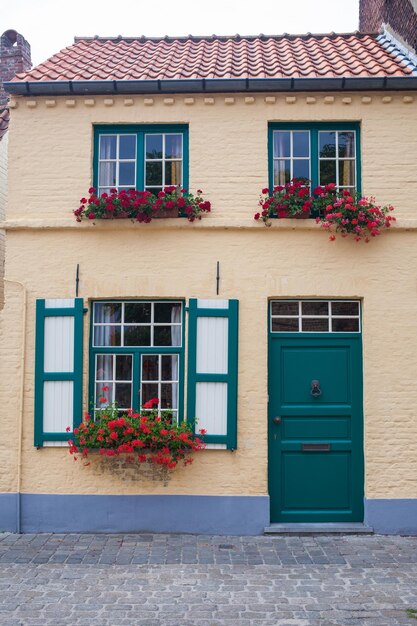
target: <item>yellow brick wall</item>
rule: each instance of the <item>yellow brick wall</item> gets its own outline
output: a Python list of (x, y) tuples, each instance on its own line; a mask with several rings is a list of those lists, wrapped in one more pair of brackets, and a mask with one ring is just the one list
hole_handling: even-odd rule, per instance
[[(7, 168), (8, 146), (8, 132), (0, 139), (0, 221), (5, 220), (7, 193)], [(4, 302), (4, 272), (5, 250), (5, 233), (3, 229), (0, 229), (0, 310), (2, 309)]]
[[(416, 265), (417, 258), (416, 207), (417, 118), (415, 104), (394, 93), (385, 103), (380, 94), (352, 95), (315, 95), (315, 102), (309, 104), (301, 93), (293, 103), (280, 94), (273, 103), (260, 94), (252, 102), (237, 94), (231, 104), (218, 95), (211, 104), (198, 95), (190, 105), (178, 96), (172, 106), (157, 96), (146, 106), (143, 97), (114, 97), (111, 104), (96, 96), (91, 107), (81, 97), (68, 107), (65, 99), (56, 98), (54, 105), (20, 99), (13, 113), (13, 133), (10, 137), (10, 198), (8, 212), (6, 279), (23, 282), (27, 290), (27, 347), (24, 365), (23, 491), (31, 493), (90, 493), (117, 494), (147, 493), (236, 494), (267, 494), (267, 423), (266, 419), (267, 377), (267, 300), (272, 297), (336, 297), (363, 298), (364, 388), (366, 495), (372, 498), (417, 497), (417, 389), (415, 384), (417, 332)], [(34, 313), (36, 297), (73, 297), (76, 264), (80, 263), (80, 295), (86, 298), (215, 297), (216, 260), (221, 262), (221, 297), (240, 299), (238, 451), (204, 451), (191, 467), (177, 470), (167, 485), (146, 477), (136, 480), (72, 462), (66, 450), (49, 448), (38, 451), (33, 448)], [(396, 206), (400, 226), (367, 245), (344, 240), (329, 244), (326, 234), (311, 223), (281, 221), (268, 230), (252, 220), (260, 190), (267, 182), (267, 123), (274, 120), (361, 121), (362, 133), (362, 178), (364, 192)], [(194, 225), (180, 220), (153, 222), (147, 225), (124, 223), (76, 224), (70, 214), (91, 183), (92, 123), (189, 123), (190, 132), (190, 189), (203, 188), (213, 205), (213, 213)], [(19, 286), (9, 283), (6, 311), (0, 316), (2, 418), (0, 424), (0, 491), (14, 491), (17, 453), (15, 435), (19, 417), (19, 357), (21, 345), (22, 294)], [(85, 382), (88, 349), (85, 345)]]

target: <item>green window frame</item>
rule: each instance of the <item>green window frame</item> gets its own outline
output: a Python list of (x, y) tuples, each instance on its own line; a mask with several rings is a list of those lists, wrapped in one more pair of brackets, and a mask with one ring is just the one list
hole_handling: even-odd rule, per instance
[[(185, 300), (180, 298), (172, 299), (99, 299), (91, 301), (90, 314), (89, 382), (89, 403), (92, 415), (99, 404), (96, 400), (99, 386), (110, 387), (105, 394), (109, 402), (114, 401), (116, 380), (120, 384), (130, 383), (116, 374), (116, 364), (117, 358), (122, 356), (131, 357), (131, 407), (120, 407), (124, 409), (131, 408), (135, 411), (141, 411), (141, 400), (144, 384), (156, 386), (160, 392), (162, 384), (170, 384), (178, 382), (178, 407), (176, 413), (179, 423), (184, 419), (184, 357), (185, 335)], [(152, 322), (143, 326), (151, 325), (151, 332), (153, 338), (153, 329), (160, 324), (154, 321), (154, 304), (177, 303), (181, 304), (180, 324), (176, 323), (180, 328), (180, 346), (146, 345), (142, 346), (120, 345), (95, 345), (94, 335), (96, 326), (101, 326), (101, 323), (95, 324), (95, 304), (107, 304), (121, 303), (124, 311), (125, 304), (152, 304)], [(165, 355), (177, 355), (177, 380), (164, 380), (161, 374), (162, 360)], [(144, 357), (158, 357), (158, 378), (144, 379), (142, 375)], [(97, 376), (100, 356), (112, 356), (112, 379), (105, 375)], [(120, 344), (124, 343), (124, 335), (121, 335)], [(125, 319), (123, 316), (120, 326), (122, 327)], [(152, 339), (150, 343), (155, 344)]]
[[(312, 188), (327, 182), (335, 182), (340, 189), (349, 188), (349, 185), (340, 184), (339, 175), (342, 162), (350, 173), (351, 181), (354, 177), (354, 188), (361, 193), (361, 165), (360, 124), (355, 122), (328, 122), (324, 123), (290, 122), (282, 123), (274, 122), (269, 124), (268, 129), (269, 188), (272, 192), (273, 187), (280, 183), (274, 181), (274, 169), (278, 169), (274, 162), (282, 161), (285, 168), (291, 171), (291, 177), (295, 168), (295, 162), (309, 161), (309, 176)], [(346, 156), (347, 148), (345, 148), (345, 156), (341, 156), (342, 148), (339, 152), (339, 140), (344, 132), (354, 132), (354, 156)], [(279, 131), (285, 131), (292, 136), (288, 141), (288, 147), (282, 150), (286, 157), (279, 154), (274, 148), (274, 135)], [(301, 131), (308, 132), (309, 144), (308, 157), (305, 149), (298, 152), (294, 149), (294, 134)], [(323, 149), (323, 142), (329, 137), (329, 133), (335, 136), (335, 153), (330, 152), (326, 155), (323, 150), (320, 153), (320, 144)], [(333, 164), (334, 162), (335, 180), (331, 180)], [(323, 180), (326, 166), (328, 170), (327, 179)], [(303, 171), (308, 168), (302, 167)]]
[[(165, 186), (173, 184), (179, 184), (188, 191), (189, 187), (189, 139), (188, 126), (184, 124), (164, 124), (130, 125), (94, 125), (93, 185), (99, 194), (112, 186), (119, 190), (124, 189), (135, 188), (140, 191), (147, 189), (156, 193)], [(100, 165), (113, 171), (115, 185), (101, 183), (99, 171)], [(100, 143), (111, 136), (115, 138), (112, 147), (105, 156), (101, 152)], [(161, 137), (161, 153), (157, 152), (159, 148), (156, 137)], [(175, 142), (171, 141), (172, 137), (179, 138)], [(181, 155), (177, 150), (181, 144)]]

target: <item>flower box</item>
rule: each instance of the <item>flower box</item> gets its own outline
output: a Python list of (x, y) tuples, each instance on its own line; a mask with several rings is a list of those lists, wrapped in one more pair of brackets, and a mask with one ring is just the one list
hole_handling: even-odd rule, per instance
[[(107, 458), (116, 459), (122, 456), (129, 462), (149, 463), (164, 467), (168, 470), (173, 470), (181, 460), (185, 466), (193, 462), (192, 454), (206, 448), (202, 438), (194, 436), (190, 423), (185, 422), (177, 423), (168, 412), (161, 412), (160, 416), (157, 409), (158, 399), (154, 398), (145, 404), (141, 413), (136, 413), (131, 410), (122, 413), (118, 410), (116, 405), (109, 405), (96, 411), (93, 421), (88, 413), (79, 427), (74, 429), (75, 441), (69, 440), (69, 451), (75, 460), (80, 457), (86, 460), (91, 451), (98, 451), (100, 455)], [(108, 401), (104, 395), (100, 400)], [(200, 434), (204, 435), (205, 431), (201, 429)], [(104, 385), (103, 394), (107, 390)]]
[(201, 190), (197, 190), (195, 195), (175, 186), (168, 186), (155, 195), (149, 191), (138, 191), (134, 189), (118, 191), (114, 188), (110, 189), (110, 193), (105, 192), (97, 197), (95, 188), (91, 187), (89, 191), (89, 197), (80, 199), (80, 207), (73, 212), (78, 223), (85, 219), (93, 221), (101, 219), (111, 220), (116, 219), (128, 219), (139, 222), (147, 223), (154, 219), (186, 217), (191, 222), (201, 218), (204, 213), (211, 212), (211, 203), (203, 198)]

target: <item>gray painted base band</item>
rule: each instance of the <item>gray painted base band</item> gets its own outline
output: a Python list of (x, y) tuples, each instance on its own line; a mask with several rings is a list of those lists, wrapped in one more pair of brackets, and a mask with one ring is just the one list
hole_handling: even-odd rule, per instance
[(0, 532), (17, 532), (17, 517), (18, 497), (18, 493), (0, 493)]
[[(264, 528), (269, 522), (269, 496), (226, 496), (142, 495), (133, 496), (21, 494), (21, 532), (48, 532), (57, 533), (74, 532), (97, 533), (138, 532), (255, 535), (262, 534)], [(12, 531), (16, 529), (16, 495), (14, 500), (8, 499), (4, 502), (11, 509), (4, 517), (0, 507), (0, 529)]]
[[(150, 532), (255, 535), (263, 534), (264, 527), (269, 526), (269, 496), (121, 496), (29, 494), (21, 494), (21, 532), (112, 532)], [(417, 499), (365, 499), (365, 523), (374, 528), (375, 533), (417, 535)], [(0, 493), (0, 531), (17, 532), (18, 495), (14, 493)]]
[(365, 499), (365, 524), (374, 528), (375, 533), (384, 534), (417, 535), (417, 499)]

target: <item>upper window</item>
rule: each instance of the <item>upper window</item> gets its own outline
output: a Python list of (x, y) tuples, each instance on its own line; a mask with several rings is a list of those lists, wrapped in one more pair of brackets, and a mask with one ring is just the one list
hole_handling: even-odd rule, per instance
[(334, 182), (338, 190), (360, 191), (359, 146), (359, 125), (350, 123), (343, 124), (337, 123), (316, 124), (298, 123), (271, 123), (269, 129), (270, 173), (270, 188), (279, 185), (284, 185), (294, 178), (311, 180), (313, 188), (319, 185), (324, 185)]
[(188, 188), (188, 130), (186, 126), (173, 125), (157, 126), (95, 126), (94, 184), (98, 191), (99, 195), (115, 187), (119, 191), (134, 188), (140, 190), (148, 190), (154, 193), (161, 191), (165, 186), (176, 185)]

